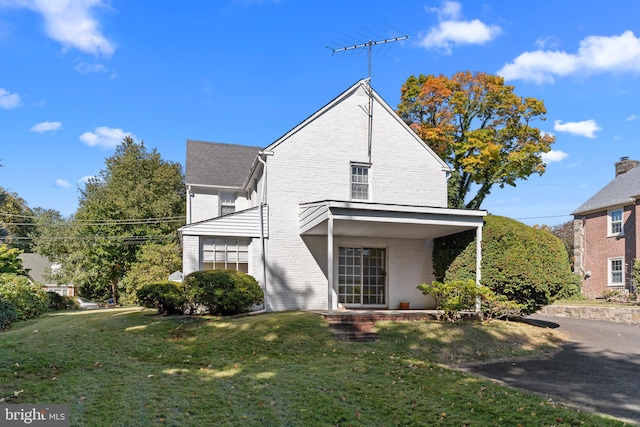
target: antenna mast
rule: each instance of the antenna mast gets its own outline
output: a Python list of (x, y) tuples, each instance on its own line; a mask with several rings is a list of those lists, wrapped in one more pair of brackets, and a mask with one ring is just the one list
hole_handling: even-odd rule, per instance
[(364, 48), (366, 47), (368, 51), (368, 79), (371, 79), (372, 55), (372, 50), (373, 46), (385, 44), (408, 39), (410, 36), (403, 36), (386, 39), (375, 41), (369, 40), (368, 42), (355, 45), (347, 46), (339, 48), (328, 48), (332, 50), (332, 54), (354, 50)]
[(368, 104), (368, 108), (364, 109), (368, 116), (368, 159), (370, 164), (371, 162), (372, 141), (373, 119), (373, 91), (371, 85), (372, 57), (372, 51), (374, 46), (382, 45), (408, 39), (408, 35), (373, 41), (369, 38), (368, 42), (346, 46), (338, 48), (327, 47), (332, 50), (332, 54), (339, 53), (366, 48), (368, 56), (368, 66), (367, 89), (369, 101)]

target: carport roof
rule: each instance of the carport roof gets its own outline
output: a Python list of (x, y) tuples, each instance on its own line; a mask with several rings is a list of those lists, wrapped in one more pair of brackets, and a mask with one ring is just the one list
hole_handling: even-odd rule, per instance
[(324, 201), (300, 204), (300, 235), (325, 235), (329, 234), (328, 223), (329, 218), (333, 218), (333, 236), (361, 236), (385, 238), (423, 239), (431, 239), (464, 231), (477, 228), (483, 224), (483, 218), (488, 213), (483, 210), (470, 210), (420, 206), (384, 204), (344, 201)]

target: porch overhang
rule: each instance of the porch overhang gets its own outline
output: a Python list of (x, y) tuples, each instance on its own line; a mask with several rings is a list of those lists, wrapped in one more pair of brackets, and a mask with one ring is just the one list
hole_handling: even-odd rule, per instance
[[(383, 238), (430, 239), (476, 229), (476, 284), (480, 287), (481, 273), (481, 247), (483, 218), (488, 212), (481, 210), (468, 210), (418, 206), (338, 201), (324, 201), (320, 202), (300, 204), (299, 217), (300, 236), (327, 236), (327, 248), (328, 294), (327, 309), (329, 314), (333, 313), (334, 271), (334, 236), (359, 236)], [(479, 299), (476, 303), (476, 310), (480, 310)]]
[(431, 239), (481, 227), (486, 211), (403, 205), (379, 204), (361, 202), (324, 201), (320, 202), (300, 204), (300, 235), (329, 235), (329, 218), (333, 218), (333, 236), (362, 236), (384, 238)]

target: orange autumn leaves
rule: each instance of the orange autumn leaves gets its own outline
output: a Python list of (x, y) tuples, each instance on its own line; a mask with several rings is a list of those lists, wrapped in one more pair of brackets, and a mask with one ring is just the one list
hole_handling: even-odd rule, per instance
[(536, 120), (545, 120), (546, 110), (543, 101), (516, 95), (513, 86), (505, 85), (502, 77), (479, 72), (473, 73), (467, 71), (456, 73), (452, 77), (428, 75), (410, 76), (403, 86), (398, 112), (405, 122), (451, 167), (454, 179), (450, 180), (449, 207), (478, 209), (494, 184), (515, 186), (516, 179), (525, 179), (533, 173), (542, 174), (546, 170), (542, 155), (550, 150), (555, 137), (544, 133), (531, 124)]

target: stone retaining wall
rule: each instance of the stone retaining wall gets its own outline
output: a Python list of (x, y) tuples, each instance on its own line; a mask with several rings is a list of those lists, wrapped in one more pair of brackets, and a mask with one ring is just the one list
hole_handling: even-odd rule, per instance
[(631, 308), (619, 307), (596, 307), (574, 306), (546, 306), (536, 313), (545, 316), (564, 318), (599, 320), (631, 324), (640, 324), (640, 307)]

